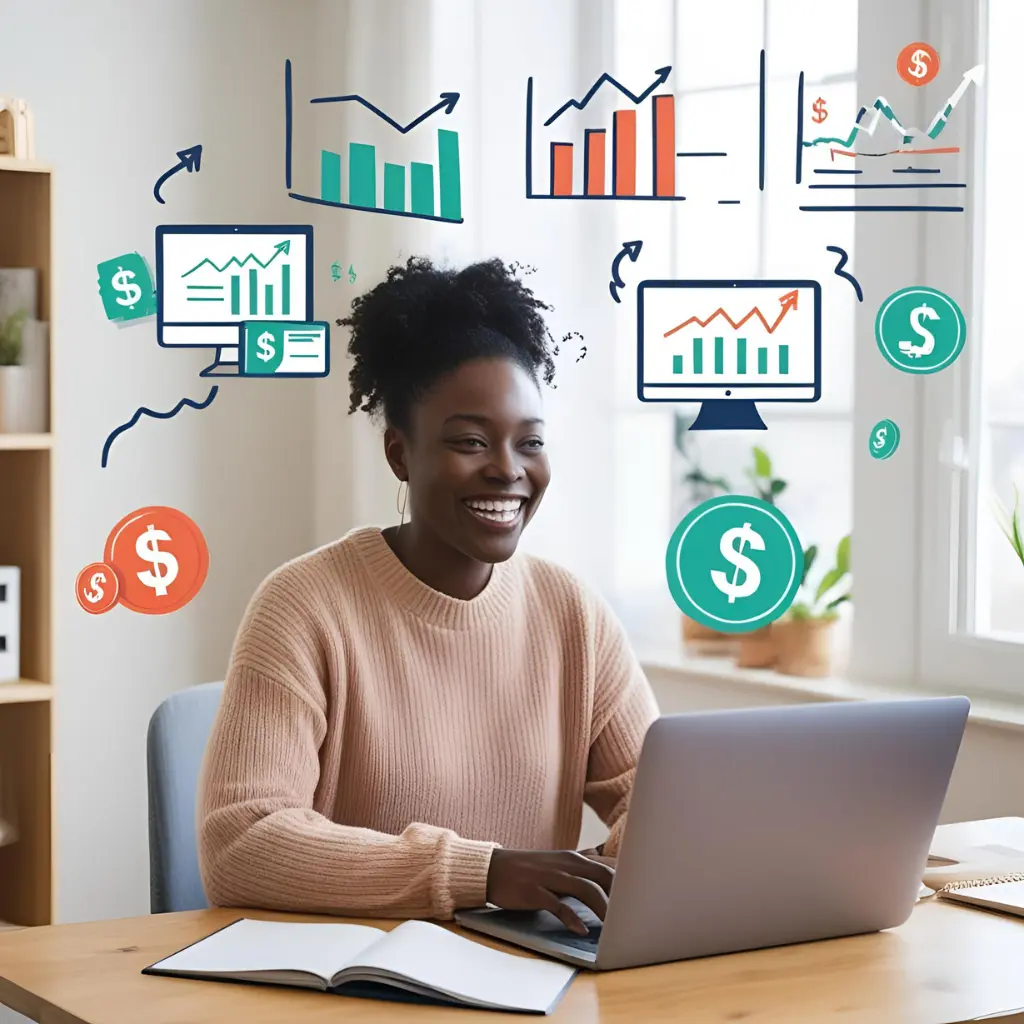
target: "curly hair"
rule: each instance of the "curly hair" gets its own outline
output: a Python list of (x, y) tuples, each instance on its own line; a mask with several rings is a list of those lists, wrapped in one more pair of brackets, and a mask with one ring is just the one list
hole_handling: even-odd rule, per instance
[(427, 257), (411, 257), (404, 266), (391, 266), (384, 281), (352, 301), (352, 314), (335, 322), (352, 329), (347, 351), (355, 359), (349, 375), (351, 389), (350, 414), (359, 409), (376, 418), (382, 411), (386, 422), (408, 431), (412, 405), (442, 377), (471, 359), (501, 356), (517, 363), (537, 381), (539, 371), (544, 381), (550, 384), (556, 370), (550, 352), (553, 341), (540, 311), (552, 308), (535, 297), (499, 258), (471, 264), (458, 271), (438, 267)]

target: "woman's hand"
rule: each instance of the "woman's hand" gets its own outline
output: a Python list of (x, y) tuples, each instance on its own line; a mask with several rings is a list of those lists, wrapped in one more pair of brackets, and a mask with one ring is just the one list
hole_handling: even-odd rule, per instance
[(503, 909), (516, 910), (547, 910), (560, 919), (567, 929), (581, 935), (587, 935), (587, 927), (571, 907), (561, 901), (561, 897), (574, 897), (592, 910), (599, 919), (604, 920), (614, 873), (614, 858), (603, 858), (594, 851), (545, 851), (494, 849), (491, 856), (487, 882), (487, 901)]

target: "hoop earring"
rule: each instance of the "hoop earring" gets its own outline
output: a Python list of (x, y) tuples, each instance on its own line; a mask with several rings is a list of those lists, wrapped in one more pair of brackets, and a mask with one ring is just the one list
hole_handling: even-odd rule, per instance
[[(399, 529), (404, 525), (404, 521), (408, 498), (408, 481), (399, 481), (398, 490), (396, 496), (396, 509), (400, 514), (401, 519)], [(404, 496), (402, 494), (402, 488), (403, 484), (407, 487)]]

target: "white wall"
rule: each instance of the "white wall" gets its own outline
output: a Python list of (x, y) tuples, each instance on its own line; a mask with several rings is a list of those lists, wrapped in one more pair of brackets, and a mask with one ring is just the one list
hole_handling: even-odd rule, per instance
[[(234, 632), (252, 590), (267, 571), (313, 543), (311, 382), (226, 382), (210, 409), (164, 422), (144, 421), (113, 443), (108, 468), (99, 468), (106, 434), (142, 404), (168, 410), (182, 397), (204, 398), (210, 385), (195, 376), (211, 357), (207, 350), (171, 352), (157, 347), (153, 322), (120, 329), (105, 320), (97, 289), (97, 262), (137, 249), (153, 263), (153, 231), (158, 222), (268, 222), (307, 220), (304, 208), (283, 197), (283, 58), (306, 59), (311, 33), (303, 6), (259, 0), (234, 0), (118, 3), (114, 0), (7, 0), (0, 8), (0, 36), (4, 41), (0, 91), (27, 98), (36, 114), (38, 158), (55, 166), (54, 357), (57, 449), (55, 561), (57, 920), (61, 922), (142, 914), (149, 912), (144, 738), (149, 717), (161, 699), (178, 688), (222, 676)], [(101, 558), (105, 536), (121, 515), (146, 504), (169, 504), (189, 514), (203, 530), (210, 549), (210, 576), (198, 598), (171, 616), (148, 617), (119, 608), (104, 616), (84, 615), (73, 598), (74, 577), (85, 563)], [(198, 143), (204, 145), (201, 171), (176, 175), (162, 187), (166, 206), (157, 205), (151, 190), (158, 176), (176, 162), (175, 151)]]

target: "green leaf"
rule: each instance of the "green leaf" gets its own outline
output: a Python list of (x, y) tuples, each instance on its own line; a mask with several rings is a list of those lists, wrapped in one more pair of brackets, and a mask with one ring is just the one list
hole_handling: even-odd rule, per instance
[(837, 566), (827, 572), (819, 584), (815, 596), (815, 603), (816, 603), (847, 574)]
[(754, 463), (754, 472), (758, 477), (767, 478), (771, 478), (772, 468), (771, 459), (764, 449), (754, 445), (753, 449)]
[(803, 575), (801, 581), (801, 586), (806, 584), (807, 577), (816, 559), (818, 551), (817, 545), (811, 545), (804, 551), (804, 566)]
[(843, 603), (852, 601), (852, 592), (849, 592), (829, 602), (826, 606), (826, 610), (833, 610)]
[(731, 491), (731, 487), (728, 481), (723, 477), (710, 477), (705, 479), (708, 484), (714, 485), (721, 489), (724, 493), (728, 493)]
[(812, 616), (810, 607), (806, 604), (801, 602), (793, 604), (788, 611), (794, 620), (803, 621), (811, 618)]
[(773, 479), (771, 482), (771, 493), (773, 497), (782, 493), (786, 488), (788, 486), (786, 481), (779, 479)]
[(846, 573), (850, 571), (851, 559), (851, 536), (849, 534), (842, 538), (838, 545), (836, 553), (836, 566), (842, 573)]

